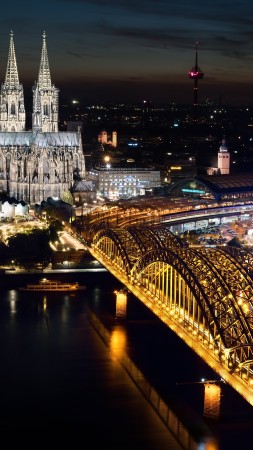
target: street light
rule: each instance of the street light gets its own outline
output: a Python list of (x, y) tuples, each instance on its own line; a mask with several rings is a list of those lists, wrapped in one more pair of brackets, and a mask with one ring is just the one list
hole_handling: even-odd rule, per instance
[(110, 161), (110, 157), (111, 156), (107, 155), (104, 157), (104, 161), (107, 169), (109, 169), (111, 166)]
[(87, 208), (87, 203), (85, 202), (86, 203), (82, 203), (82, 217), (84, 213), (84, 209), (83, 208), (87, 209), (85, 208)]

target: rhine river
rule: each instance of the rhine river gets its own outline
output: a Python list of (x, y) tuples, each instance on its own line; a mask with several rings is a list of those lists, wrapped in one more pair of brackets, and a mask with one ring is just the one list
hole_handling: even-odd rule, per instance
[[(73, 273), (48, 274), (48, 278), (77, 281), (86, 286), (86, 290), (72, 295), (64, 293), (32, 293), (22, 292), (18, 289), (32, 279), (37, 281), (41, 275), (0, 275), (0, 425), (2, 441), (10, 448), (14, 445), (19, 445), (27, 449), (68, 447), (74, 450), (81, 447), (93, 450), (196, 450), (252, 450), (253, 434), (253, 409), (228, 386), (223, 383), (219, 418), (213, 419), (204, 416), (204, 385), (201, 378), (219, 381), (219, 377), (170, 330), (129, 292), (125, 318), (116, 316), (116, 291), (122, 286), (107, 271), (92, 271)], [(166, 425), (149, 402), (151, 398), (157, 403), (157, 394), (169, 416)], [(134, 369), (136, 379), (122, 363), (123, 356)], [(145, 387), (144, 391), (150, 395), (145, 397), (137, 382), (139, 378)]]

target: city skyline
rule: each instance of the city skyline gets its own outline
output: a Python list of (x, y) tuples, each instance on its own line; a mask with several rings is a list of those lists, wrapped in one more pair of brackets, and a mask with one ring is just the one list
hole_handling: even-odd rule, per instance
[(219, 0), (193, 3), (188, 0), (184, 0), (180, 3), (166, 0), (107, 0), (79, 0), (70, 2), (60, 0), (44, 1), (41, 10), (35, 11), (28, 0), (21, 2), (14, 0), (11, 9), (4, 3), (0, 23), (0, 81), (4, 82), (9, 45), (10, 33), (13, 30), (17, 63), (20, 82), (24, 85), (25, 95), (30, 95), (32, 86), (37, 79), (41, 52), (43, 30), (46, 34), (50, 69), (53, 84), (60, 89), (60, 97), (69, 100), (75, 98), (83, 103), (103, 101), (137, 101), (148, 100), (154, 103), (193, 103), (193, 80), (188, 79), (188, 73), (195, 63), (195, 43), (199, 41), (199, 67), (204, 73), (204, 78), (199, 83), (199, 102), (207, 98), (226, 104), (242, 104), (253, 105), (253, 58), (252, 19), (253, 5), (246, 0), (238, 3)]

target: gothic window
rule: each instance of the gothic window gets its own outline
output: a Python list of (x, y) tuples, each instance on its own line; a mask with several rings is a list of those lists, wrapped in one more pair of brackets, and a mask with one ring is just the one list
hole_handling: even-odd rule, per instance
[(50, 115), (49, 114), (48, 104), (44, 104), (43, 107), (43, 114), (46, 116)]
[(55, 182), (59, 183), (60, 182), (59, 175), (56, 169), (55, 172)]
[(69, 172), (70, 174), (70, 162), (68, 158), (66, 158), (66, 163), (65, 165), (66, 169), (65, 174), (67, 180), (68, 177)]
[(9, 179), (10, 171), (11, 160), (11, 156), (8, 154), (6, 157), (6, 167), (7, 179)]
[(49, 161), (47, 160), (48, 159), (44, 157), (43, 160), (43, 174), (47, 176), (48, 178), (49, 176)]
[(16, 103), (12, 102), (11, 107), (11, 115), (15, 115), (15, 104)]
[(73, 155), (74, 169), (77, 169), (79, 164), (78, 163), (78, 155), (76, 154)]
[(24, 168), (23, 166), (24, 170), (24, 177), (26, 180), (27, 174), (27, 161), (25, 158), (24, 163)]

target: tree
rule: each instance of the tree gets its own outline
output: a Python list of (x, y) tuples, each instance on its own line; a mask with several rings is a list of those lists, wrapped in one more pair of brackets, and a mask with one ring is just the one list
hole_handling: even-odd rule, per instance
[(36, 205), (35, 211), (38, 216), (43, 216), (43, 214), (46, 214), (46, 217), (47, 221), (51, 223), (52, 221), (69, 222), (70, 220), (74, 215), (74, 210), (73, 206), (69, 203), (62, 200), (63, 199), (58, 199), (56, 200), (48, 196), (47, 201), (45, 201), (41, 202), (41, 205)]
[(74, 199), (70, 191), (66, 190), (67, 191), (62, 192), (60, 196), (61, 200), (65, 202), (66, 203), (70, 204), (72, 207), (74, 204)]
[(41, 264), (43, 268), (47, 266), (51, 261), (52, 255), (52, 250), (50, 246), (50, 236), (47, 230), (34, 229), (30, 234), (24, 234), (20, 233), (16, 235), (9, 238), (8, 243), (9, 255), (11, 259), (15, 259), (17, 263), (27, 268), (34, 268), (37, 264)]
[(0, 242), (0, 264), (5, 264), (7, 262), (8, 258), (8, 249), (7, 245), (3, 242)]
[(57, 220), (53, 220), (50, 224), (48, 228), (49, 237), (51, 242), (58, 240), (58, 233), (59, 231), (63, 230), (63, 226), (61, 221)]

